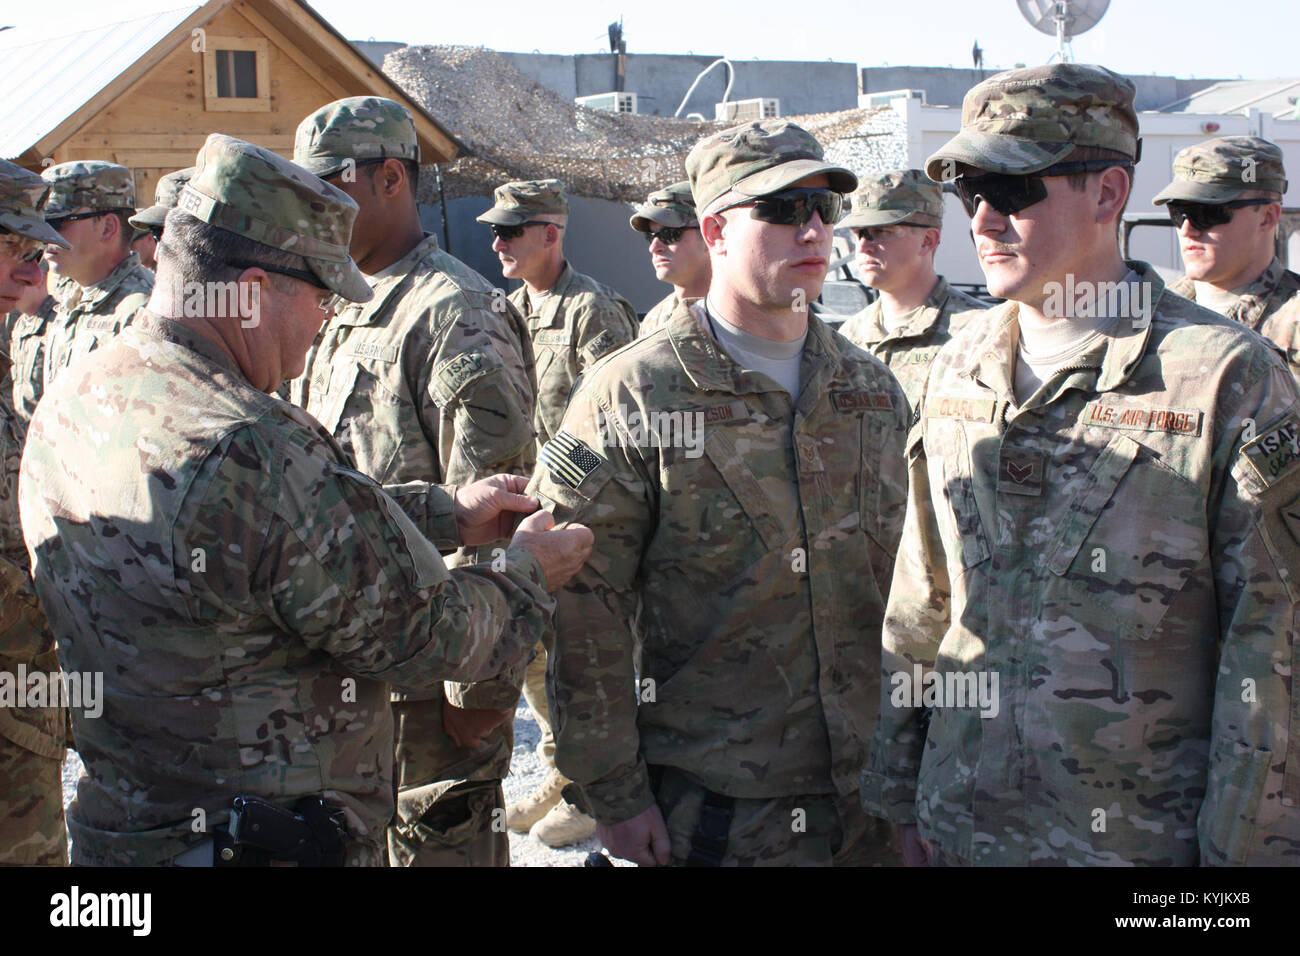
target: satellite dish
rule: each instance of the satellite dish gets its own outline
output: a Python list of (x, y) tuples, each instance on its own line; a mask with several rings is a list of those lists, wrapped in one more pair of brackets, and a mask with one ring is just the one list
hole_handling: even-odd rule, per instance
[(1046, 34), (1056, 36), (1058, 41), (1058, 50), (1049, 61), (1058, 56), (1063, 63), (1073, 60), (1071, 42), (1073, 37), (1083, 33), (1095, 26), (1107, 11), (1110, 0), (1017, 0), (1017, 4), (1023, 17), (1036, 29)]

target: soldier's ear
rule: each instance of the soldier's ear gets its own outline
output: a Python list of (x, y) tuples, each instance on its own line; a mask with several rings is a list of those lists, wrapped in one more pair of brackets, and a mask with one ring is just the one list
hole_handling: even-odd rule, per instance
[(722, 252), (725, 245), (725, 238), (723, 233), (725, 222), (721, 215), (711, 214), (703, 214), (700, 220), (700, 231), (706, 245), (710, 252)]

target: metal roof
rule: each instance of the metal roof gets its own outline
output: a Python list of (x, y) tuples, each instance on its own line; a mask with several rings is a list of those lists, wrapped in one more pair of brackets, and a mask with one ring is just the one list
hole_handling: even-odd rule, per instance
[(1161, 108), (1161, 112), (1184, 112), (1214, 114), (1233, 114), (1252, 107), (1266, 114), (1281, 118), (1296, 118), (1297, 114), (1297, 99), (1300, 95), (1300, 78), (1278, 78), (1280, 79), (1226, 81), (1217, 83), (1192, 95)]
[(6, 94), (0, 101), (0, 158), (15, 158), (39, 142), (137, 61), (203, 5), (196, 4), (56, 36), (47, 31), (20, 26), (0, 32), (0, 87)]

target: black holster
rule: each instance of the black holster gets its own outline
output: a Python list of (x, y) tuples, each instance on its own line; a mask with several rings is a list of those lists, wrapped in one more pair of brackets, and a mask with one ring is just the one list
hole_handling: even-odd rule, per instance
[(346, 858), (346, 826), (343, 811), (317, 796), (303, 797), (290, 810), (254, 796), (234, 797), (228, 827), (214, 831), (214, 867), (296, 866), (309, 867), (343, 866)]
[[(735, 798), (709, 790), (697, 784), (704, 792), (704, 797), (695, 831), (692, 837), (690, 853), (683, 865), (689, 867), (720, 867), (725, 856), (735, 807)], [(665, 766), (648, 766), (651, 787), (657, 801), (662, 783)]]

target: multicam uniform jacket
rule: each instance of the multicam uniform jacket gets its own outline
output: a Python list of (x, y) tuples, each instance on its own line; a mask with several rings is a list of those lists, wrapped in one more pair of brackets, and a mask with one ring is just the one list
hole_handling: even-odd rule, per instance
[[(1018, 305), (1007, 302), (966, 325), (935, 359), (908, 450), (911, 493), (884, 632), (885, 687), (872, 771), (864, 776), (864, 803), (870, 811), (900, 823), (918, 823), (921, 835), (949, 855), (980, 864), (1164, 864), (1294, 862), (1300, 857), (1300, 730), (1294, 719), (1291, 678), (1300, 650), (1293, 627), (1300, 583), (1300, 397), (1280, 358), (1257, 335), (1167, 292), (1146, 263), (1129, 263), (1151, 290), (1152, 314), (1126, 319), (1076, 366), (1061, 370), (1020, 406), (1013, 394)], [(990, 707), (972, 703), (971, 689), (997, 677)]]
[(99, 283), (84, 287), (73, 281), (58, 282), (56, 293), (60, 299), (54, 319), (47, 328), (43, 372), (43, 387), (47, 388), (69, 364), (100, 347), (129, 323), (133, 315), (147, 304), (153, 289), (155, 275), (141, 263), (138, 254), (133, 251)]
[(636, 338), (637, 320), (634, 308), (613, 290), (576, 271), (566, 262), (564, 270), (546, 297), (536, 307), (530, 303), (526, 287), (521, 287), (510, 294), (509, 299), (526, 319), (531, 336), (537, 365), (537, 401), (534, 422), (539, 447), (551, 438), (558, 429), (575, 382), (582, 371), (606, 354)]
[(303, 795), (320, 793), (346, 809), (353, 863), (379, 863), (393, 808), (393, 733), (388, 684), (419, 689), (439, 680), (481, 680), (523, 659), (549, 624), (553, 607), (536, 560), (526, 551), (508, 548), (501, 573), (485, 565), (448, 572), (434, 544), (455, 548), (451, 499), (443, 488), (422, 483), (383, 487), (353, 469), (336, 442), (307, 414), (252, 387), (222, 350), (176, 323), (142, 312), (128, 329), (47, 389), (29, 433), (20, 489), (24, 534), (34, 561), (36, 585), (57, 637), (64, 670), (104, 674), (103, 716), (74, 722), (86, 771), (69, 821), (77, 862), (150, 864), (169, 860), (205, 837), (193, 826), (201, 809), (208, 828), (224, 821), (234, 795), (253, 794), (287, 806)]
[(626, 820), (652, 804), (647, 765), (675, 766), (709, 789), (741, 798), (853, 793), (867, 757), (879, 688), (879, 632), (906, 499), (902, 448), (908, 417), (905, 397), (885, 367), (810, 316), (797, 401), (768, 377), (744, 370), (722, 352), (704, 325), (703, 300), (696, 300), (654, 333), (622, 349), (584, 376), (556, 437), (542, 450), (531, 487), (560, 520), (577, 520), (592, 528), (596, 541), (592, 558), (559, 596), (550, 675), (557, 768), (581, 785), (598, 821)]

